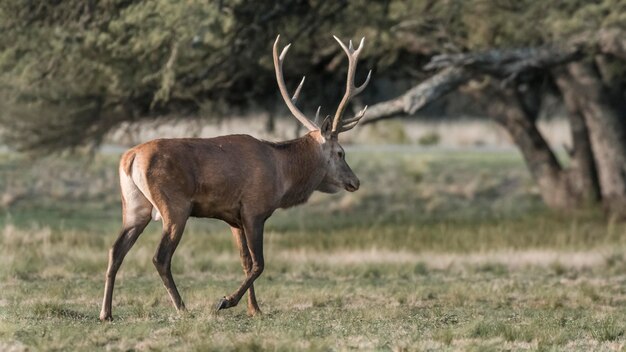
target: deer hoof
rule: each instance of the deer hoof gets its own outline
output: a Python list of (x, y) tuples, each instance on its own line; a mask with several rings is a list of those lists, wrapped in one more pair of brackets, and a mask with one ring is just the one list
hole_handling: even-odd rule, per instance
[(226, 297), (222, 297), (218, 302), (215, 307), (215, 310), (216, 312), (220, 310), (225, 309), (230, 307), (230, 303), (228, 299)]
[(249, 317), (260, 317), (264, 315), (260, 309), (255, 309), (257, 310), (248, 310), (248, 313), (247, 313)]
[(108, 314), (100, 314), (99, 319), (100, 321), (105, 322), (109, 322), (113, 321), (112, 315), (110, 313)]

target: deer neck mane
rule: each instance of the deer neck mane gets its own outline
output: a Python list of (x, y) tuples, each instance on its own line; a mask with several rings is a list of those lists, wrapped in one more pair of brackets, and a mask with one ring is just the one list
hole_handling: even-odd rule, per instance
[(300, 138), (288, 141), (276, 143), (272, 143), (277, 157), (278, 174), (282, 176), (283, 188), (282, 196), (280, 200), (280, 208), (286, 208), (305, 203), (324, 178), (326, 171), (326, 162), (323, 156), (322, 148), (323, 138), (318, 131), (313, 131)]

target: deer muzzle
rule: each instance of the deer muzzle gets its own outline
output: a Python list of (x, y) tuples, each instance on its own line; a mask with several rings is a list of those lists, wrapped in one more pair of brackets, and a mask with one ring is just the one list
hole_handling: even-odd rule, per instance
[(347, 182), (344, 186), (347, 191), (352, 192), (356, 191), (358, 190), (360, 186), (360, 182), (358, 179), (354, 179)]

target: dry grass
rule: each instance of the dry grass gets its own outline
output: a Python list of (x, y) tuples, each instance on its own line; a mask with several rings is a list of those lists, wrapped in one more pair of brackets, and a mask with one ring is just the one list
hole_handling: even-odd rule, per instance
[(185, 350), (328, 350), (381, 350), (460, 350), (619, 350), (624, 347), (626, 293), (623, 288), (626, 275), (626, 261), (617, 248), (571, 252), (554, 250), (515, 250), (474, 253), (413, 252), (382, 250), (342, 250), (331, 252), (267, 248), (268, 267), (256, 286), (264, 316), (252, 319), (246, 317), (243, 306), (214, 315), (211, 310), (217, 298), (235, 288), (242, 276), (234, 249), (227, 252), (215, 252), (207, 241), (182, 244), (174, 260), (174, 272), (190, 312), (181, 315), (174, 312), (150, 260), (156, 238), (142, 238), (130, 254), (119, 276), (114, 301), (115, 322), (104, 324), (97, 322), (106, 256), (106, 244), (82, 240), (86, 233), (59, 237), (50, 229), (25, 230), (8, 227), (3, 231), (1, 260), (3, 289), (0, 304), (0, 340), (4, 349), (20, 350), (97, 349), (122, 350), (164, 349)]
[[(331, 253), (321, 253), (317, 251), (306, 250), (282, 251), (276, 254), (276, 260), (293, 263), (314, 263), (318, 265), (339, 265), (394, 264), (415, 265), (422, 262), (427, 269), (440, 270), (488, 265), (499, 265), (510, 270), (515, 270), (527, 267), (538, 267), (547, 268), (557, 265), (570, 269), (570, 268), (580, 270), (597, 266), (605, 263), (608, 259), (616, 255), (614, 249), (610, 248), (605, 249), (595, 248), (591, 251), (524, 250), (516, 250), (464, 253), (445, 253), (431, 252), (417, 253), (413, 252), (384, 250), (375, 248), (368, 250), (349, 250), (335, 251)], [(226, 260), (227, 256), (222, 255), (220, 260)]]
[(564, 215), (547, 212), (539, 202), (518, 155), (511, 153), (426, 152), (407, 149), (369, 150), (363, 147), (350, 153), (355, 171), (362, 177), (363, 189), (354, 194), (318, 195), (306, 206), (277, 213), (268, 224), (265, 244), (266, 270), (256, 284), (264, 317), (247, 318), (244, 305), (214, 315), (212, 309), (217, 299), (233, 290), (244, 277), (227, 227), (217, 222), (191, 221), (173, 260), (174, 275), (190, 312), (181, 315), (174, 312), (151, 261), (159, 236), (159, 223), (151, 224), (127, 257), (119, 275), (114, 298), (114, 323), (102, 324), (97, 320), (108, 251), (120, 224), (115, 181), (106, 170), (115, 168), (115, 157), (97, 156), (91, 167), (75, 168), (77, 160), (48, 160), (34, 168), (59, 170), (60, 180), (41, 180), (42, 185), (59, 185), (53, 193), (28, 180), (39, 179), (25, 161), (5, 155), (0, 163), (0, 175), (22, 173), (27, 176), (0, 185), (0, 190), (9, 191), (7, 184), (21, 185), (30, 192), (0, 213), (0, 350), (289, 350), (382, 350), (405, 351), (430, 350), (560, 350), (564, 351), (623, 350), (626, 342), (626, 280), (626, 225), (607, 221), (592, 213)]

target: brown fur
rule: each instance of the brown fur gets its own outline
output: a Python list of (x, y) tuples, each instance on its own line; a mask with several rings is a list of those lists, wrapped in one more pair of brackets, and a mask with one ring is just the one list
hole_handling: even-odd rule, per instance
[(176, 308), (180, 310), (185, 308), (171, 274), (171, 257), (182, 235), (186, 221), (190, 216), (221, 219), (230, 225), (241, 255), (246, 280), (234, 293), (219, 302), (218, 309), (228, 308), (236, 305), (248, 289), (248, 310), (251, 315), (260, 312), (254, 292), (253, 282), (263, 270), (263, 223), (276, 209), (290, 207), (306, 202), (314, 191), (336, 192), (343, 188), (353, 191), (359, 188), (359, 182), (343, 158), (343, 150), (335, 138), (325, 139), (318, 130), (297, 139), (276, 143), (258, 140), (248, 135), (234, 135), (205, 139), (192, 138), (180, 139), (158, 139), (137, 146), (124, 153), (120, 162), (120, 180), (122, 191), (124, 223), (122, 231), (110, 251), (103, 305), (100, 317), (102, 320), (111, 319), (111, 303), (115, 276), (124, 257), (150, 220), (150, 214), (155, 211), (163, 218), (163, 237), (153, 261)]

